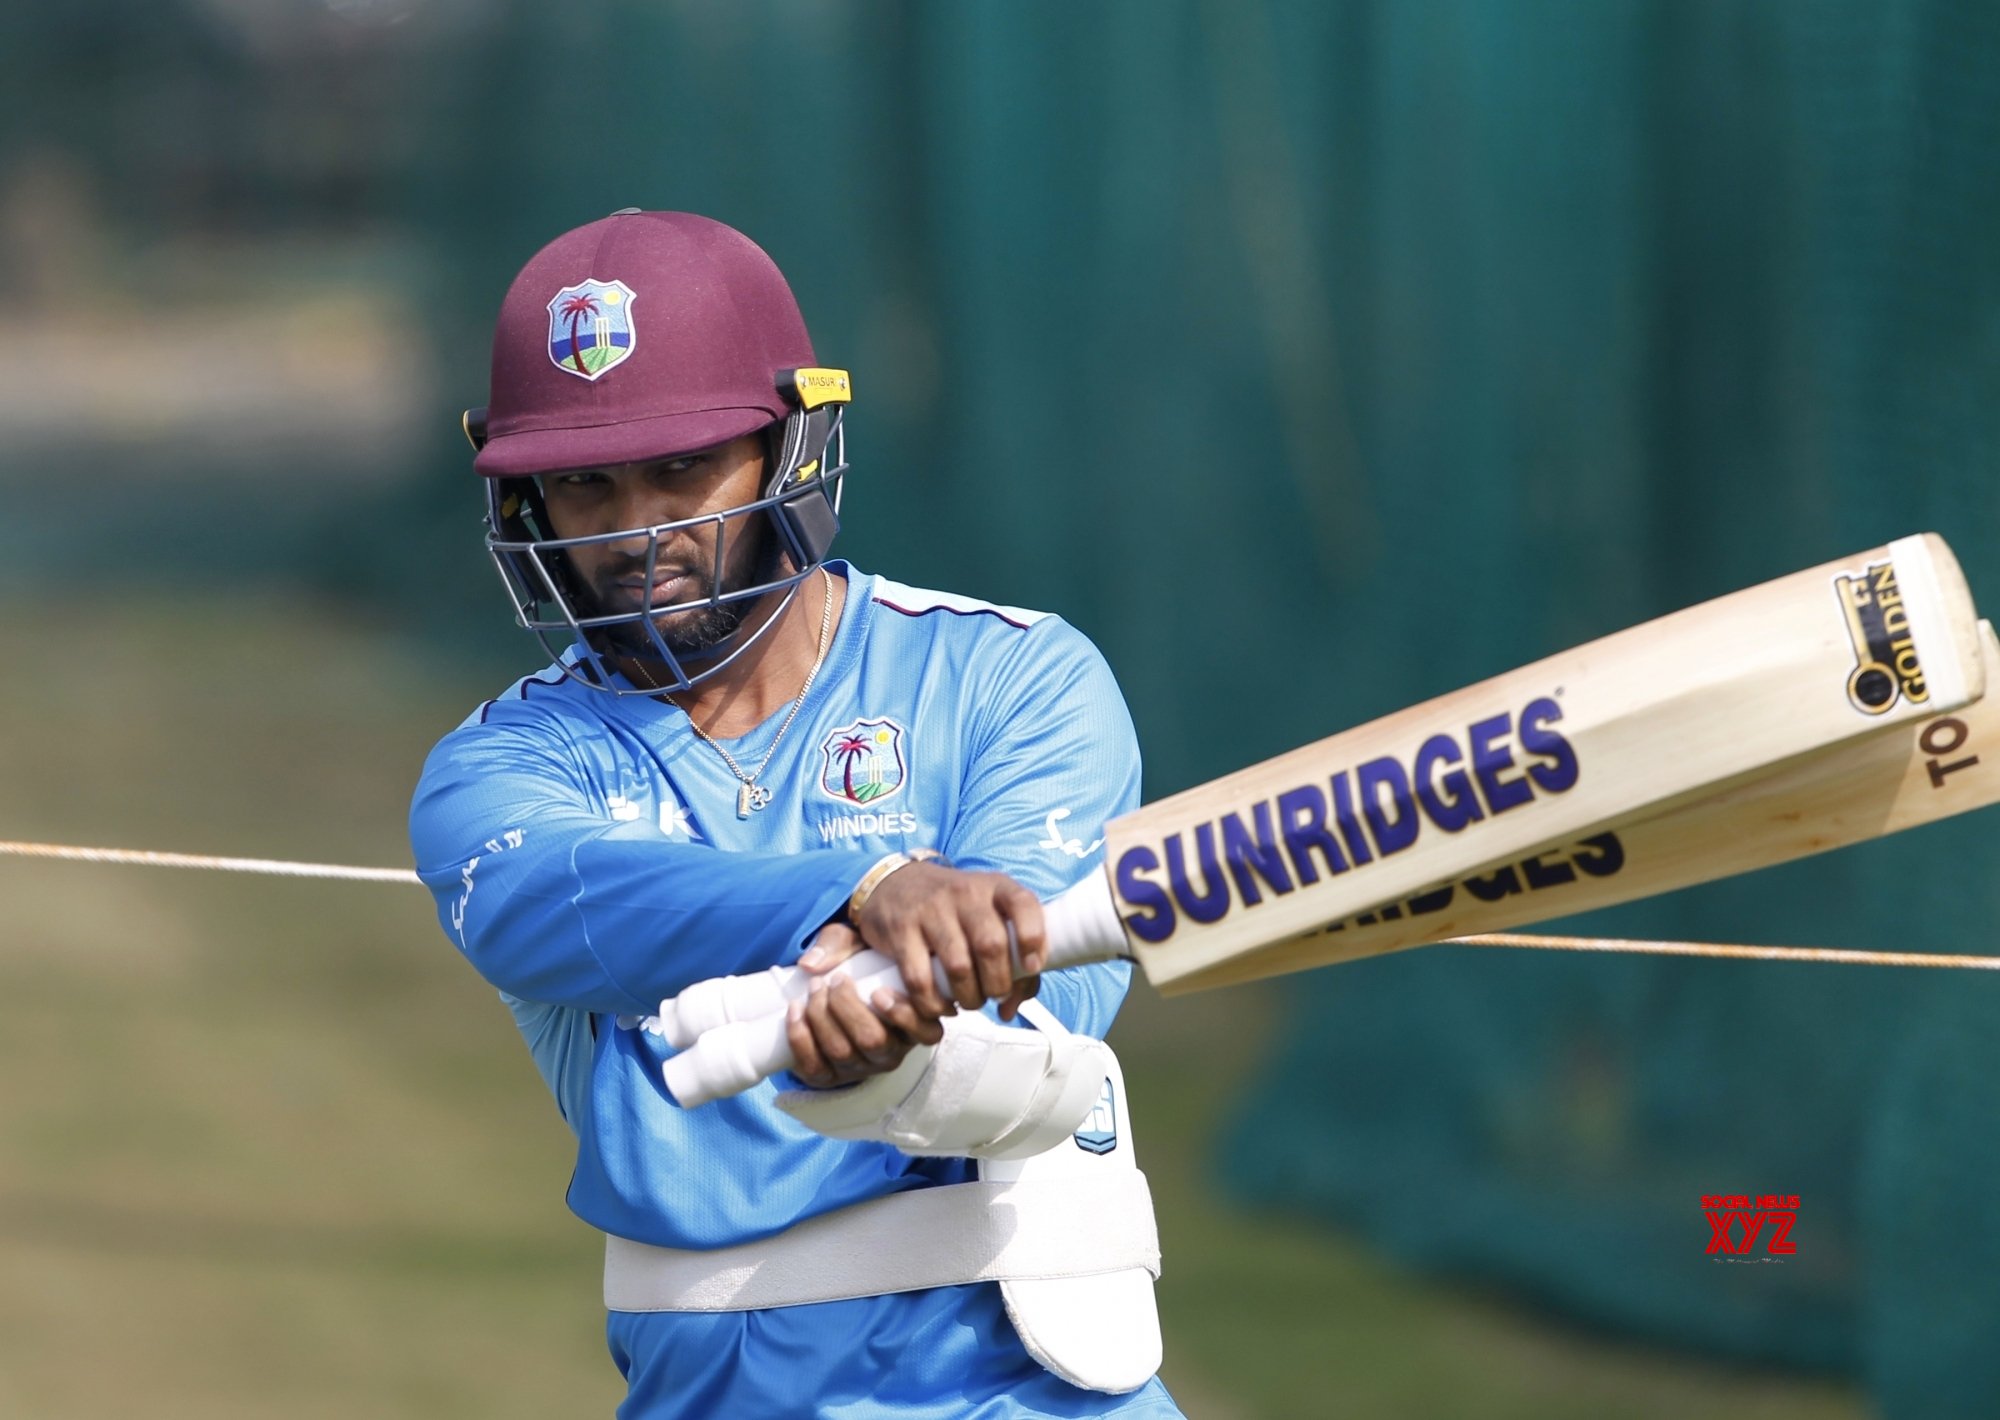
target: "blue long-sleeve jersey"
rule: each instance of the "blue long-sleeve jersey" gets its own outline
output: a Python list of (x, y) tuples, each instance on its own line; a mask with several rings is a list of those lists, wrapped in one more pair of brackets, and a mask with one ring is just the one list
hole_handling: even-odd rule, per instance
[[(1005, 871), (1047, 898), (1098, 865), (1102, 824), (1137, 804), (1140, 766), (1129, 716), (1108, 669), (1088, 640), (1056, 618), (915, 589), (830, 563), (848, 582), (847, 600), (820, 672), (757, 780), (775, 795), (767, 808), (738, 818), (736, 776), (676, 707), (648, 697), (607, 695), (548, 668), (487, 703), (433, 750), (416, 793), (410, 825), (417, 863), (452, 942), (503, 995), (579, 1146), (569, 1205), (601, 1230), (663, 1247), (712, 1248), (764, 1238), (810, 1216), (885, 1194), (969, 1178), (966, 1160), (914, 1159), (886, 1146), (826, 1140), (775, 1109), (770, 1081), (739, 1097), (684, 1111), (666, 1094), (660, 1067), (673, 1050), (636, 1021), (695, 980), (793, 961), (883, 852), (934, 846), (960, 867)], [(993, 1327), (997, 1288), (986, 1285), (756, 1313), (760, 1325), (856, 1325), (840, 1308), (871, 1308), (872, 1325), (966, 1338)], [(1129, 967), (1113, 963), (1047, 975), (1039, 998), (1073, 1030), (1103, 1036), (1126, 989)], [(994, 1414), (1087, 1414), (1099, 1408), (1030, 1364), (1001, 1390), (1051, 1383), (1077, 1400)], [(638, 1354), (681, 1332), (714, 1348), (714, 1317), (656, 1316)], [(778, 735), (783, 712), (725, 746), (740, 766), (758, 766)], [(665, 1397), (632, 1414), (681, 1414)]]

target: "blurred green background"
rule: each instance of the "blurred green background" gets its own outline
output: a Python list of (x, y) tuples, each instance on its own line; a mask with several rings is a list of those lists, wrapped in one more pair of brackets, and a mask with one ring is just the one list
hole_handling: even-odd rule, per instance
[[(406, 796), (429, 743), (533, 659), (484, 560), (456, 411), (484, 399), (487, 326), (508, 276), (550, 235), (624, 205), (697, 209), (747, 230), (792, 277), (823, 359), (857, 375), (845, 554), (872, 571), (1062, 613), (1102, 645), (1128, 693), (1157, 795), (1661, 612), (1925, 528), (1949, 537), (1979, 594), (2000, 595), (2000, 9), (1970, 0), (1027, 0), (534, 4), (522, 0), (78, 0), (0, 11), (0, 838), (401, 864)], [(1119, 1029), (1165, 1235), (1169, 1384), (1201, 1416), (2000, 1416), (1997, 999), (1986, 978), (1689, 962), (1532, 960), (1435, 949), (1166, 1005), (1139, 988)], [(500, 1006), (444, 945), (417, 890), (0, 861), (0, 1416), (602, 1415), (614, 1404), (589, 1233), (562, 1210), (568, 1140)], [(1592, 920), (1619, 933), (1992, 953), (2000, 892), (1984, 816)], [(1785, 1266), (1715, 1266), (1700, 1193), (1799, 1193), (1798, 1255)]]

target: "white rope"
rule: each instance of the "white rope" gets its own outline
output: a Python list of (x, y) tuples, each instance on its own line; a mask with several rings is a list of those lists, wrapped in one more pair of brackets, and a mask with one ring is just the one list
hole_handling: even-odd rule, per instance
[(413, 870), (173, 853), (0, 841), (0, 855), (57, 859), (87, 862), (199, 869), (300, 877), (393, 882), (415, 884), (421, 882)]
[[(2000, 970), (2000, 956), (1887, 952), (1841, 949), (1497, 933), (1446, 939), (1441, 945), (1806, 962), (1852, 965)], [(18, 842), (0, 841), (0, 855), (101, 863), (199, 869), (299, 877), (420, 884), (413, 870)]]
[(1836, 964), (2000, 970), (2000, 956), (1888, 952), (1842, 949), (1531, 935), (1502, 933), (1447, 939), (1440, 945), (1456, 945), (1763, 960), (1796, 961)]

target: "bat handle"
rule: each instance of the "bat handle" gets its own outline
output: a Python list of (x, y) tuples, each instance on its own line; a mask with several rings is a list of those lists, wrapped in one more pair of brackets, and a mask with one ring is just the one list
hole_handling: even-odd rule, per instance
[[(710, 978), (693, 984), (660, 1005), (655, 1028), (677, 1049), (686, 1049), (708, 1031), (733, 1022), (783, 1013), (794, 999), (804, 999), (810, 990), (811, 977), (791, 966), (774, 966), (758, 973)], [(1046, 969), (1057, 969), (1126, 955), (1126, 940), (1103, 874), (1095, 871), (1043, 904), (1048, 935)], [(887, 964), (887, 959), (869, 949), (848, 960), (849, 973), (858, 979)], [(948, 997), (952, 990), (940, 970), (937, 978), (940, 991)], [(890, 988), (901, 991), (899, 979)]]
[[(764, 971), (736, 976), (720, 976), (693, 983), (676, 996), (660, 1002), (656, 1028), (676, 1049), (686, 1049), (704, 1034), (732, 1022), (783, 1013), (793, 999), (804, 999), (812, 979), (793, 966), (774, 966)], [(862, 957), (877, 956), (865, 951), (849, 961), (858, 968)]]
[[(774, 968), (754, 975), (698, 982), (660, 1008), (661, 1032), (681, 1050), (663, 1066), (667, 1087), (681, 1106), (691, 1108), (714, 1099), (738, 1093), (794, 1064), (787, 1036), (785, 1011), (791, 1000), (804, 998), (812, 979), (795, 968)], [(1046, 969), (1057, 969), (1122, 957), (1130, 950), (1103, 872), (1096, 871), (1044, 904), (1048, 941)], [(904, 985), (898, 965), (870, 949), (843, 964), (864, 1001), (880, 988), (901, 993)], [(940, 990), (951, 995), (940, 969)]]
[(1131, 956), (1128, 938), (1112, 897), (1108, 877), (1103, 870), (1096, 870), (1043, 904), (1047, 939), (1045, 970), (1060, 969)]

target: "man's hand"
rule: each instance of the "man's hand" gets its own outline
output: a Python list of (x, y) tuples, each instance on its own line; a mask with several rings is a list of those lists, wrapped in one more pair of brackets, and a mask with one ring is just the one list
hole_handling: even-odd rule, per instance
[[(960, 1008), (976, 1009), (989, 999), (999, 1000), (1002, 1018), (1011, 1019), (1020, 1003), (1036, 993), (1047, 942), (1041, 904), (1032, 892), (1004, 874), (962, 871), (920, 861), (898, 868), (879, 883), (863, 905), (857, 932), (838, 924), (826, 927), (800, 963), (810, 974), (825, 975), (865, 945), (895, 960), (901, 968), (908, 1003), (923, 1020), (936, 1021)], [(1010, 924), (1026, 974), (1016, 981), (1009, 939)], [(939, 992), (931, 963), (940, 963), (951, 988), (949, 1000)]]
[[(794, 1056), (793, 1074), (815, 1089), (849, 1084), (896, 1069), (916, 1044), (936, 1045), (944, 1036), (939, 1020), (921, 1016), (906, 998), (885, 990), (876, 991), (872, 1004), (863, 1003), (847, 974), (828, 967), (834, 974), (817, 978), (806, 1001), (792, 1003), (787, 1016), (787, 1034)], [(861, 948), (859, 940), (849, 929), (835, 925), (823, 930), (817, 944), (850, 955)]]

